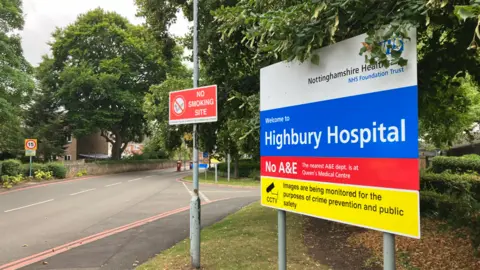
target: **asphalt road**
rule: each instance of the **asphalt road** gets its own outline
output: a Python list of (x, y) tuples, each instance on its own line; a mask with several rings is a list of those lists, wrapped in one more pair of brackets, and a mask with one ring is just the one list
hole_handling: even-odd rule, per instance
[[(192, 185), (175, 180), (190, 173), (178, 173), (168, 170), (134, 172), (55, 184), (8, 193), (0, 195), (0, 268), (6, 264), (84, 238), (161, 214), (170, 212), (176, 209), (188, 207), (191, 196)], [(242, 206), (259, 198), (259, 190), (222, 187), (203, 185), (201, 189), (202, 202), (211, 203), (202, 207), (203, 222), (214, 222)], [(144, 254), (141, 259), (145, 260), (177, 241), (185, 238), (185, 231), (188, 226), (188, 218), (179, 218), (183, 215), (189, 215), (184, 211), (154, 222), (158, 225), (170, 220), (167, 227), (162, 226), (165, 237), (162, 236), (162, 231), (156, 230), (156, 239), (161, 238), (164, 244), (149, 243), (159, 249), (148, 252), (148, 245), (143, 247)], [(88, 250), (88, 246), (94, 247), (97, 243), (93, 242), (62, 254), (70, 259), (64, 261), (60, 260), (63, 269), (68, 269), (68, 262), (73, 262), (72, 251), (76, 252), (76, 258), (83, 258), (79, 254), (89, 254), (80, 250)], [(98, 241), (106, 241), (112, 245), (123, 245), (121, 235), (135, 232), (140, 226), (133, 229), (118, 233)], [(114, 269), (120, 265), (124, 268), (126, 263), (131, 267), (131, 261), (113, 260), (110, 268)], [(107, 254), (97, 260), (105, 264), (112, 255)], [(130, 242), (129, 250), (143, 250)], [(245, 198), (234, 200), (224, 200), (230, 198)], [(94, 264), (88, 268), (101, 267)], [(147, 233), (144, 237), (149, 238)]]

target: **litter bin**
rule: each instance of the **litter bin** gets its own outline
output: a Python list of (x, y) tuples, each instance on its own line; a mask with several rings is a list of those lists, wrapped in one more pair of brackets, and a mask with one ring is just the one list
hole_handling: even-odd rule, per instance
[(194, 169), (193, 168), (193, 162), (190, 162), (190, 170)]
[(182, 162), (181, 161), (177, 161), (177, 172), (180, 172), (181, 170)]

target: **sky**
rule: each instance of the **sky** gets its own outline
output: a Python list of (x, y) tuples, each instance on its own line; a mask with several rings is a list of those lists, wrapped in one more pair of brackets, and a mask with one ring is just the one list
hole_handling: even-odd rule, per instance
[[(22, 39), (22, 45), (25, 57), (32, 65), (37, 66), (41, 60), (42, 55), (49, 53), (50, 49), (47, 43), (51, 40), (51, 33), (58, 27), (64, 27), (75, 21), (78, 15), (93, 9), (100, 7), (108, 11), (114, 11), (125, 17), (131, 22), (135, 24), (140, 24), (144, 21), (140, 18), (135, 17), (136, 7), (133, 0), (23, 0), (23, 9), (25, 16), (25, 24), (23, 32), (21, 33)], [(181, 36), (187, 33), (189, 24), (188, 20), (183, 15), (177, 14), (177, 21), (169, 30), (173, 35)]]

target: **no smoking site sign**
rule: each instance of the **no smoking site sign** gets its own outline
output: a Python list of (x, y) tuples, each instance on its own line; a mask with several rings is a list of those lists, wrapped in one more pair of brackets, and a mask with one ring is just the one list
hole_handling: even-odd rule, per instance
[(169, 93), (169, 125), (189, 124), (211, 122), (217, 122), (217, 113), (218, 109), (217, 102), (217, 86), (215, 85), (172, 92)]

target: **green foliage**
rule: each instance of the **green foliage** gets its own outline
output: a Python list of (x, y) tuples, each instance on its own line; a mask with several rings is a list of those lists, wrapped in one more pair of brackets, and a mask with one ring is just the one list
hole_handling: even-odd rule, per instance
[(48, 171), (43, 171), (39, 170), (34, 173), (34, 178), (38, 180), (49, 180), (53, 179), (53, 175), (52, 172)]
[(10, 159), (2, 162), (1, 171), (1, 175), (14, 176), (18, 176), (16, 175), (22, 174), (22, 165), (20, 161), (18, 160)]
[(62, 29), (58, 29), (53, 35), (52, 49), (53, 59), (43, 58), (48, 72), (43, 72), (40, 79), (54, 86), (59, 105), (67, 108), (66, 120), (76, 136), (88, 135), (99, 130), (108, 142), (113, 143), (112, 158), (119, 159), (128, 142), (135, 141), (142, 141), (144, 136), (147, 132), (146, 123), (142, 109), (143, 98), (151, 85), (160, 83), (164, 80), (169, 67), (159, 54), (161, 44), (155, 43), (152, 35), (142, 26), (134, 26), (118, 14), (100, 9), (96, 9), (79, 16), (76, 22)]
[(437, 193), (446, 195), (450, 196), (454, 198), (461, 198), (469, 200), (473, 199), (480, 202), (480, 177), (476, 175), (472, 175), (466, 174), (463, 175), (444, 172), (439, 174), (431, 173), (422, 173), (420, 179), (421, 191), (433, 191)]
[(0, 153), (17, 153), (22, 146), (22, 142), (23, 134), (20, 123), (21, 123), (21, 119), (19, 116), (20, 112), (19, 108), (14, 107), (11, 103), (4, 99), (0, 97), (0, 138), (2, 138), (0, 141)]
[(23, 181), (23, 176), (19, 174), (19, 175), (14, 176), (2, 175), (0, 181), (1, 179), (2, 187), (8, 189), (9, 189)]
[[(42, 163), (32, 163), (32, 175), (33, 175), (38, 171), (47, 171), (48, 169), (47, 165)], [(30, 166), (29, 162), (25, 164), (22, 164), (22, 172), (24, 176), (29, 176)]]
[[(245, 178), (259, 175), (260, 167), (260, 163), (252, 160), (239, 160), (238, 163), (238, 177), (241, 178)], [(221, 172), (226, 173), (228, 167), (227, 163), (219, 163), (217, 168), (219, 172)], [(231, 172), (233, 172), (233, 162), (231, 165)], [(252, 177), (255, 178), (259, 178), (257, 177)]]
[(51, 71), (54, 60), (44, 57), (42, 62), (36, 70), (36, 76), (38, 79), (38, 89), (33, 95), (33, 103), (29, 107), (25, 118), (26, 130), (29, 138), (37, 138), (38, 142), (37, 156), (42, 157), (45, 161), (49, 160), (51, 156), (63, 156), (67, 142), (66, 137), (71, 134), (68, 128), (68, 124), (66, 121), (64, 111), (60, 109), (59, 101), (55, 94), (57, 87), (53, 79), (55, 78)]
[(85, 169), (82, 170), (78, 172), (77, 172), (76, 176), (79, 177), (81, 177), (88, 174), (87, 170)]
[(46, 171), (51, 171), (53, 176), (54, 177), (58, 179), (62, 179), (66, 178), (67, 172), (67, 170), (63, 163), (48, 163), (46, 164), (47, 168)]
[(156, 146), (152, 147), (165, 149), (168, 151), (172, 151), (182, 145), (182, 137), (184, 133), (192, 131), (188, 125), (174, 126), (170, 126), (168, 123), (169, 107), (169, 92), (176, 90), (186, 89), (191, 88), (192, 84), (191, 79), (174, 77), (172, 76), (167, 76), (167, 79), (159, 85), (153, 85), (145, 96), (143, 107), (145, 114), (145, 116), (148, 120), (157, 122), (152, 126), (153, 134), (152, 143)]
[(480, 160), (480, 155), (474, 154), (470, 154), (462, 156), (464, 158), (475, 160)]
[(16, 33), (23, 28), (24, 21), (21, 1), (17, 0), (2, 0), (0, 4), (0, 106), (0, 154), (10, 153), (11, 157), (17, 155), (20, 151), (22, 144), (23, 132), (20, 125), (22, 112), (22, 106), (28, 103), (29, 97), (35, 87), (31, 76), (32, 68), (23, 55), (20, 36)]
[(470, 237), (474, 248), (476, 249), (480, 248), (480, 236), (478, 228), (480, 228), (480, 206), (478, 201), (469, 199), (464, 197), (459, 198), (450, 196), (446, 194), (438, 193), (434, 191), (421, 191), (420, 196), (420, 207), (422, 216), (426, 216), (448, 221), (451, 226), (458, 227), (467, 227), (470, 231)]
[[(472, 118), (472, 107), (478, 106), (478, 101), (472, 100), (471, 92), (463, 86), (477, 91), (480, 78), (480, 69), (478, 69), (478, 52), (467, 50), (475, 40), (475, 32), (480, 31), (473, 10), (478, 10), (478, 5), (468, 0), (445, 1), (441, 0), (419, 1), (415, 0), (399, 1), (346, 1), (342, 0), (324, 1), (257, 1), (241, 0), (234, 4), (212, 9), (224, 42), (228, 42), (240, 36), (241, 43), (255, 53), (254, 59), (258, 58), (273, 57), (278, 60), (292, 60), (321, 62), (314, 50), (363, 33), (368, 33), (364, 43), (359, 45), (359, 50), (369, 63), (380, 62), (388, 66), (388, 60), (379, 43), (393, 37), (409, 39), (406, 30), (412, 26), (417, 28), (418, 53), (419, 99), (419, 113), (422, 135), (425, 139), (439, 147), (451, 144), (454, 139), (479, 118)], [(400, 54), (393, 54), (393, 64), (403, 65), (407, 64), (408, 59), (403, 59)], [(454, 15), (455, 10), (459, 11), (460, 6), (464, 18), (471, 18), (465, 21), (459, 21)]]
[(472, 159), (461, 157), (455, 157), (437, 156), (432, 159), (432, 164), (431, 168), (432, 172), (437, 173), (441, 173), (447, 171), (453, 173), (480, 173), (480, 160), (476, 159)]

